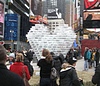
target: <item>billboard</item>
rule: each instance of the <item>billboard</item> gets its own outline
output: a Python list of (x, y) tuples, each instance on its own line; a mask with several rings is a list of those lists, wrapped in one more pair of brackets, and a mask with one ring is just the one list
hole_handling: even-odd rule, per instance
[(46, 17), (43, 17), (39, 15), (33, 15), (35, 16), (31, 16), (29, 22), (31, 22), (33, 24), (48, 24), (47, 19)]
[(90, 9), (100, 9), (100, 0), (84, 0), (84, 8), (85, 10)]
[(4, 36), (4, 40), (12, 40), (17, 41), (17, 37), (18, 23), (18, 15), (16, 14), (6, 14), (5, 17), (5, 25)]
[(0, 37), (3, 37), (3, 32), (4, 26), (3, 28), (4, 24), (4, 4), (1, 0), (0, 3)]
[(50, 19), (57, 19), (62, 18), (62, 15), (59, 9), (57, 8), (53, 9), (48, 9), (47, 18)]
[(85, 11), (83, 14), (83, 27), (86, 28), (100, 28), (100, 11)]
[(100, 20), (100, 11), (86, 11), (85, 13), (84, 11), (83, 18), (85, 20)]

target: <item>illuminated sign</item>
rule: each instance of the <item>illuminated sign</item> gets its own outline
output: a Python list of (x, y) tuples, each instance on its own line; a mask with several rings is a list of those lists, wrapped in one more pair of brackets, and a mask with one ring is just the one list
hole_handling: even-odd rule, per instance
[(84, 17), (83, 15), (84, 19), (85, 20), (100, 20), (100, 11), (94, 12), (96, 11), (90, 11), (92, 12), (88, 11), (90, 12), (84, 12)]
[(85, 11), (87, 9), (100, 9), (100, 0), (84, 0), (84, 7)]
[(62, 15), (59, 9), (57, 8), (53, 9), (48, 9), (48, 13), (47, 16), (48, 14), (47, 18), (50, 19), (55, 19), (62, 18)]
[(86, 28), (100, 28), (100, 11), (87, 11), (83, 13), (83, 27)]
[(5, 29), (4, 36), (4, 40), (12, 40), (16, 41), (17, 40), (17, 36), (18, 24), (18, 18), (17, 14), (6, 14), (5, 19)]

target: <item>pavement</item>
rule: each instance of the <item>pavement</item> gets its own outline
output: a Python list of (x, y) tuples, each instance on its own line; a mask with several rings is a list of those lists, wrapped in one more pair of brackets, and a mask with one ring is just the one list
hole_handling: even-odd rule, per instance
[[(84, 69), (84, 58), (83, 58), (79, 60), (78, 60), (76, 64), (76, 67), (75, 67), (77, 71), (83, 71)], [(37, 63), (35, 63), (31, 62), (32, 67), (33, 65), (35, 75), (39, 75), (40, 73), (40, 69), (37, 65)], [(88, 72), (94, 72), (95, 70), (96, 69), (92, 68), (87, 71)], [(8, 70), (10, 66), (11, 65), (7, 65)]]
[[(83, 58), (79, 60), (78, 60), (76, 64), (76, 67), (75, 67), (77, 71), (83, 71), (84, 69), (84, 58)], [(87, 71), (88, 72), (94, 72), (95, 70), (96, 69), (92, 67), (92, 68)]]
[[(75, 67), (77, 71), (83, 71), (84, 69), (84, 58), (81, 58), (83, 59), (78, 60), (76, 64), (76, 67)], [(37, 63), (31, 63), (31, 64), (36, 72), (34, 73), (37, 75), (39, 75), (39, 71), (40, 69), (37, 65)], [(94, 72), (95, 70), (96, 69), (92, 68), (87, 71), (88, 72)]]

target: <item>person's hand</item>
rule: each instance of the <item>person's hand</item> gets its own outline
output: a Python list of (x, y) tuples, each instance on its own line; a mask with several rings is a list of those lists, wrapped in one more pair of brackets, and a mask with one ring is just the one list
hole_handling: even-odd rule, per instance
[(81, 79), (83, 78), (79, 78), (79, 81), (83, 80)]

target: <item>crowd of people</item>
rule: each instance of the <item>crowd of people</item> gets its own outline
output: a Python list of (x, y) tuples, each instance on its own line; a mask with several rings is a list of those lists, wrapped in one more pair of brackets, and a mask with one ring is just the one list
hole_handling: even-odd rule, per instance
[[(42, 57), (40, 59), (37, 63), (37, 67), (38, 65), (40, 68), (40, 77), (39, 86), (82, 86), (83, 84), (83, 80), (79, 77), (78, 76), (75, 67), (76, 66), (78, 53), (76, 55), (76, 50), (71, 49), (67, 54), (65, 58), (61, 52), (57, 57), (54, 52), (51, 52), (47, 49), (43, 49), (42, 53)], [(25, 72), (27, 80), (30, 80), (31, 76), (33, 76), (34, 69), (30, 63), (33, 59), (33, 54), (35, 53), (30, 50), (26, 52), (21, 51), (13, 52), (15, 51), (9, 52), (7, 52), (5, 48), (1, 45), (0, 46), (0, 74), (1, 78), (0, 82), (2, 85), (3, 86), (25, 86), (25, 84), (23, 80), (23, 71)], [(95, 67), (95, 73), (92, 78), (91, 80), (93, 84), (97, 84), (97, 86), (100, 86), (100, 67), (99, 60), (100, 54), (99, 49), (94, 48), (94, 49), (90, 50), (87, 46), (84, 53), (84, 70), (88, 71), (87, 70), (92, 67)], [(51, 77), (51, 71), (53, 67), (56, 69), (58, 78), (53, 79)], [(10, 67), (8, 68), (7, 69), (7, 65), (9, 62)], [(58, 82), (59, 79), (59, 84)]]
[(100, 53), (100, 49), (94, 48), (90, 49), (87, 47), (85, 48), (84, 57), (84, 71), (87, 71), (88, 69), (93, 67), (96, 68), (99, 63)]

